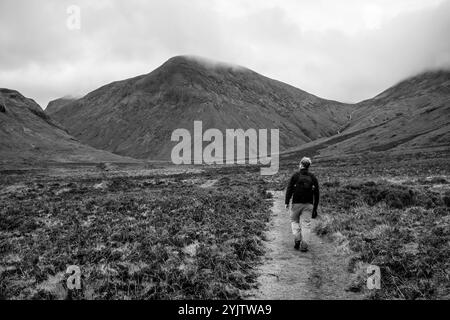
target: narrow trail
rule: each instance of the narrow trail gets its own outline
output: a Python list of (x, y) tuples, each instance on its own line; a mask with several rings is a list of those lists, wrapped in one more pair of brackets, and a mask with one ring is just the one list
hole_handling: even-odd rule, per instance
[(262, 264), (259, 268), (258, 289), (249, 290), (244, 296), (248, 299), (284, 299), (288, 300), (319, 299), (362, 299), (361, 295), (356, 293), (346, 291), (345, 288), (349, 285), (351, 276), (347, 271), (348, 257), (338, 252), (337, 248), (331, 243), (324, 239), (320, 238), (312, 231), (309, 251), (305, 253), (293, 249), (293, 237), (291, 232), (289, 215), (285, 209), (283, 192), (272, 192), (274, 202), (271, 220), (266, 237), (266, 255)]

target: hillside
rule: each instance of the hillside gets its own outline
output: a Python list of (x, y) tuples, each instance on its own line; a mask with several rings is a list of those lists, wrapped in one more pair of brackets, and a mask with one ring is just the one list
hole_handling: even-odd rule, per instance
[(341, 130), (340, 134), (328, 138), (320, 139), (291, 150), (286, 154), (291, 155), (308, 152), (330, 157), (339, 155), (366, 152), (413, 152), (450, 149), (450, 71), (436, 71), (423, 73), (405, 80), (379, 94), (373, 98), (361, 102), (355, 105), (355, 111), (351, 114), (351, 118), (346, 126)]
[(347, 123), (354, 106), (322, 99), (284, 83), (270, 79), (243, 67), (208, 61), (204, 59), (184, 56), (179, 56), (170, 59), (151, 73), (105, 85), (82, 98), (68, 103), (50, 112), (52, 118), (56, 120), (79, 140), (94, 147), (137, 158), (168, 160), (174, 143), (170, 141), (172, 131), (178, 128), (192, 129), (194, 120), (203, 120), (203, 129), (216, 128), (223, 132), (227, 129), (267, 128), (280, 129), (280, 149), (283, 150), (301, 145), (319, 138), (331, 136)]
[(116, 162), (135, 162), (134, 159), (127, 158), (116, 155), (84, 145), (67, 133), (64, 129), (49, 118), (35, 101), (25, 97), (17, 91), (8, 89), (0, 88), (0, 163), (12, 163), (17, 164), (44, 161), (73, 162), (97, 162), (101, 161)]
[(59, 110), (64, 106), (67, 104), (76, 100), (75, 98), (67, 97), (63, 97), (50, 101), (48, 104), (45, 110), (45, 112), (46, 114), (51, 116), (51, 115)]

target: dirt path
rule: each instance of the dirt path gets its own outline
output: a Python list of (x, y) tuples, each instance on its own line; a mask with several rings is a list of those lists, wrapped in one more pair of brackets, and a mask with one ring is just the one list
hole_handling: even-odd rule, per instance
[(250, 291), (245, 295), (249, 299), (283, 299), (289, 300), (302, 299), (361, 299), (360, 295), (345, 290), (351, 281), (351, 275), (347, 272), (348, 256), (341, 254), (333, 244), (319, 237), (312, 233), (311, 238), (310, 249), (306, 254), (293, 249), (293, 238), (291, 233), (289, 216), (284, 206), (284, 192), (273, 192), (274, 204), (272, 211), (272, 217), (266, 241), (267, 252), (263, 263), (258, 270), (260, 274), (258, 278), (259, 288)]

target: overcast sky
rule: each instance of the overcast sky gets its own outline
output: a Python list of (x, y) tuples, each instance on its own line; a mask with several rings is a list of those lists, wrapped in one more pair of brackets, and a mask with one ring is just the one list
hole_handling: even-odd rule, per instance
[[(404, 78), (429, 69), (450, 68), (450, 0), (263, 0), (165, 0), (161, 1), (117, 0), (66, 1), (56, 0), (0, 0), (0, 86), (18, 90), (26, 96), (35, 99), (44, 109), (50, 100), (66, 95), (81, 96), (109, 82), (150, 72), (172, 56), (183, 54), (191, 54), (241, 65), (267, 76), (290, 84), (321, 97), (346, 102), (356, 102), (373, 96)], [(79, 31), (67, 28), (67, 9), (72, 4), (81, 8), (81, 25)]]

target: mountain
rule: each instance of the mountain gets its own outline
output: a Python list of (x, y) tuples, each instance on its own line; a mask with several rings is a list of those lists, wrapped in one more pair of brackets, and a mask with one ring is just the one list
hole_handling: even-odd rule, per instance
[(15, 164), (44, 161), (73, 162), (97, 162), (101, 161), (112, 162), (137, 162), (134, 159), (126, 158), (101, 150), (97, 150), (89, 146), (84, 145), (71, 136), (59, 125), (52, 120), (40, 107), (34, 100), (25, 97), (17, 91), (9, 89), (0, 88), (0, 163), (13, 163)]
[(192, 131), (194, 120), (203, 120), (203, 131), (210, 128), (217, 128), (224, 133), (226, 129), (280, 129), (280, 150), (294, 147), (319, 138), (331, 136), (346, 125), (354, 106), (320, 98), (284, 83), (268, 78), (246, 68), (189, 56), (178, 56), (170, 59), (151, 73), (105, 85), (80, 99), (49, 107), (48, 113), (74, 136), (81, 141), (94, 147), (119, 154), (138, 158), (160, 160), (169, 160), (172, 148), (176, 143), (170, 140), (172, 131), (180, 127)]
[(354, 109), (346, 126), (335, 136), (318, 140), (290, 150), (287, 154), (293, 154), (309, 152), (313, 152), (322, 156), (334, 156), (342, 154), (352, 154), (364, 152), (412, 152), (450, 149), (450, 71), (438, 71), (426, 72), (404, 80), (374, 97), (356, 104)]
[(51, 115), (60, 109), (67, 104), (77, 99), (70, 97), (63, 97), (50, 101), (48, 104), (45, 110), (45, 112), (47, 115)]

